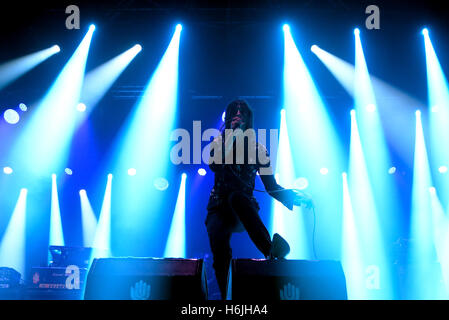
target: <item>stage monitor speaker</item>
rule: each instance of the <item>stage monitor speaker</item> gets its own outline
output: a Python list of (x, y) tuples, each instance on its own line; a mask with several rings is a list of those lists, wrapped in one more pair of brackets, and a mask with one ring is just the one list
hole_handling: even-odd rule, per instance
[(84, 299), (87, 300), (185, 300), (202, 301), (207, 299), (207, 285), (204, 265), (202, 259), (183, 259), (167, 258), (163, 259), (153, 258), (104, 258), (94, 260), (88, 274), (86, 284)]
[(25, 293), (25, 300), (81, 300), (83, 297), (83, 291), (87, 274), (87, 268), (80, 268), (74, 264), (66, 267), (32, 267), (30, 276)]
[(23, 292), (23, 287), (21, 283), (21, 274), (17, 271), (11, 268), (5, 267), (0, 267), (0, 300), (21, 300)]
[(242, 300), (265, 301), (288, 300), (347, 300), (347, 294), (345, 276), (340, 262), (334, 261), (279, 260), (235, 259), (231, 261), (228, 278), (227, 300)]

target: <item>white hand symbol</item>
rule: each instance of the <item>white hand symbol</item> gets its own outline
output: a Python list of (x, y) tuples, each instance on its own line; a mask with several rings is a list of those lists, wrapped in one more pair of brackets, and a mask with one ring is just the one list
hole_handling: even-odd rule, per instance
[(151, 285), (148, 284), (142, 280), (139, 280), (141, 281), (135, 283), (135, 285), (130, 288), (130, 295), (132, 300), (148, 300), (150, 296), (151, 289)]
[(300, 294), (299, 287), (297, 287), (293, 285), (290, 283), (286, 284), (288, 285), (284, 285), (284, 288), (280, 290), (280, 299), (283, 300), (299, 300), (300, 298)]

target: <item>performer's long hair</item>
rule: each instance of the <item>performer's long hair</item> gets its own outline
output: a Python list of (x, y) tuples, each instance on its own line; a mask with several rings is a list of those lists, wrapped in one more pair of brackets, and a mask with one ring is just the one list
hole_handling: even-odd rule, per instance
[[(225, 129), (231, 129), (231, 125), (233, 117), (237, 114), (238, 107), (241, 113), (244, 120), (244, 126), (240, 127), (244, 131), (248, 129), (253, 129), (253, 112), (251, 108), (248, 103), (244, 100), (235, 100), (230, 102), (227, 107), (225, 113), (225, 121), (221, 128), (221, 134), (223, 138), (223, 144), (226, 138), (225, 133)], [(247, 163), (248, 161), (248, 152), (249, 148), (248, 141), (248, 137), (244, 136), (244, 162)]]
[(222, 134), (224, 134), (224, 130), (226, 129), (230, 129), (231, 127), (232, 118), (234, 117), (237, 112), (237, 108), (240, 107), (242, 113), (245, 118), (245, 126), (241, 129), (244, 131), (249, 128), (253, 128), (253, 112), (251, 108), (248, 103), (244, 100), (233, 100), (227, 107), (225, 113), (225, 119), (224, 128), (222, 125)]

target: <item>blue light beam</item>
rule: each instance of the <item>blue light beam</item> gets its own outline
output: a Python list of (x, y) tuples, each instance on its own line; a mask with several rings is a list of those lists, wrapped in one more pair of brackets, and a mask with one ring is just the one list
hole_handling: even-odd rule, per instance
[[(430, 160), (433, 167), (438, 167), (449, 164), (449, 149), (441, 146), (449, 145), (449, 93), (448, 82), (431, 41), (427, 31), (424, 36), (427, 76), (428, 98), (428, 104), (430, 127), (430, 150), (432, 150)], [(434, 175), (436, 189), (440, 190), (441, 200), (446, 205), (449, 201), (449, 180), (443, 176)]]
[(12, 268), (21, 273), (22, 277), (26, 275), (25, 271), (26, 247), (26, 213), (27, 191), (26, 189), (21, 189), (19, 197), (9, 223), (0, 243), (0, 266)]
[(112, 256), (111, 245), (111, 206), (112, 184), (113, 175), (109, 174), (107, 179), (107, 183), (101, 210), (93, 243), (92, 258), (106, 258)]
[(398, 223), (395, 213), (399, 211), (398, 193), (395, 187), (395, 181), (393, 176), (388, 174), (388, 170), (392, 165), (382, 126), (377, 108), (377, 102), (364, 54), (359, 32), (355, 34), (355, 55), (354, 100), (357, 119), (360, 130), (360, 137), (365, 158), (370, 160), (366, 164), (371, 185), (377, 208), (377, 213), (384, 240), (389, 243), (395, 240), (393, 236), (397, 233)]
[(84, 247), (93, 247), (95, 235), (97, 224), (97, 220), (94, 212), (91, 206), (89, 199), (87, 195), (86, 190), (81, 190), (79, 193), (80, 197), (81, 207), (81, 213), (83, 233), (83, 243)]
[(179, 258), (186, 258), (186, 240), (185, 219), (186, 197), (186, 175), (187, 174), (183, 173), (176, 203), (174, 214), (172, 220), (170, 229), (164, 253), (164, 257)]
[(52, 176), (52, 182), (51, 205), (50, 231), (49, 245), (59, 246), (63, 246), (65, 245), (62, 225), (60, 208), (58, 195), (57, 182), (57, 178), (54, 173)]
[[(303, 217), (305, 216), (300, 207), (295, 207), (293, 212), (284, 207), (280, 202), (273, 200), (271, 226), (271, 234), (278, 233), (290, 243), (291, 251), (286, 257), (292, 259), (308, 259), (312, 258), (307, 234), (306, 222)], [(286, 110), (281, 110), (281, 120), (279, 138), (279, 144), (276, 165), (276, 178), (279, 184), (287, 188), (294, 186), (295, 176), (295, 170), (292, 157), (290, 143), (288, 135), (286, 116)]]
[(368, 286), (363, 283), (359, 284), (365, 291), (363, 298), (374, 299), (391, 299), (395, 296), (392, 287), (390, 270), (385, 248), (385, 241), (379, 224), (376, 203), (374, 198), (364, 154), (362, 148), (356, 117), (356, 110), (351, 110), (351, 134), (348, 181), (357, 230), (360, 235), (360, 244), (363, 254), (362, 259), (364, 267), (364, 273), (368, 270), (376, 270), (377, 276), (371, 279), (377, 279)]
[(341, 257), (342, 265), (346, 275), (348, 299), (367, 299), (366, 291), (363, 286), (365, 279), (364, 268), (362, 258), (362, 254), (360, 246), (360, 239), (358, 233), (351, 201), (347, 177), (347, 173), (342, 173), (343, 183), (343, 215), (342, 238), (342, 246)]
[(440, 276), (439, 268), (436, 263), (437, 259), (431, 209), (431, 200), (429, 190), (433, 185), (430, 170), (422, 124), (421, 117), (421, 113), (418, 109), (416, 113), (415, 149), (413, 177), (411, 213), (410, 234), (412, 241), (409, 251), (409, 258), (408, 291), (411, 299), (439, 299), (438, 287), (441, 280)]
[(85, 104), (90, 111), (93, 109), (125, 69), (142, 49), (141, 45), (136, 45), (114, 58), (91, 71), (85, 76), (80, 101)]
[(442, 205), (440, 201), (435, 188), (429, 188), (431, 206), (433, 227), (435, 248), (436, 248), (438, 260), (441, 268), (441, 272), (445, 286), (445, 290), (442, 294), (442, 299), (449, 299), (449, 220), (445, 213)]
[[(115, 190), (121, 197), (114, 200), (114, 210), (127, 213), (116, 215), (116, 223), (121, 226), (119, 232), (127, 230), (136, 230), (135, 235), (142, 230), (142, 225), (151, 226), (157, 225), (154, 219), (157, 219), (162, 200), (160, 190), (148, 187), (168, 175), (167, 169), (170, 164), (170, 148), (172, 143), (170, 139), (175, 120), (178, 98), (178, 68), (179, 48), (181, 32), (180, 28), (176, 28), (169, 44), (157, 67), (143, 92), (143, 96), (134, 107), (121, 130), (115, 145), (110, 155), (106, 170), (111, 170), (116, 177)], [(122, 178), (122, 173), (126, 173), (132, 167), (137, 174), (133, 176), (126, 175), (126, 179)], [(151, 228), (145, 231), (152, 234)], [(149, 208), (143, 211), (142, 208)], [(116, 236), (121, 237), (120, 233)]]
[(0, 65), (0, 90), (8, 85), (41, 63), (60, 51), (59, 46), (55, 45), (54, 46), (25, 56), (5, 63)]
[[(284, 34), (284, 63), (283, 86), (283, 105), (287, 114), (288, 135), (291, 141), (293, 161), (297, 176), (306, 177), (309, 182), (307, 191), (313, 198), (316, 205), (316, 212), (320, 212), (321, 217), (327, 223), (318, 225), (317, 234), (327, 234), (328, 238), (326, 242), (319, 243), (319, 237), (317, 244), (320, 248), (321, 253), (338, 258), (339, 252), (340, 233), (334, 230), (341, 225), (341, 219), (334, 214), (336, 208), (341, 208), (342, 194), (341, 179), (340, 174), (344, 168), (344, 159), (341, 142), (331, 120), (324, 103), (309, 71), (293, 39), (290, 31), (286, 30)], [(328, 168), (328, 174), (323, 176), (320, 172), (320, 168)]]
[(39, 103), (29, 121), (16, 142), (10, 155), (14, 163), (31, 174), (40, 177), (48, 176), (52, 172), (60, 172), (61, 167), (65, 165), (68, 155), (68, 150), (75, 126), (77, 113), (76, 107), (79, 102), (86, 62), (93, 31), (90, 29), (45, 96)]
[[(414, 143), (414, 129), (415, 123), (414, 112), (415, 108), (422, 108), (426, 107), (422, 103), (374, 76), (370, 76), (375, 96), (377, 97), (377, 101), (376, 110), (379, 114), (383, 125), (383, 129), (388, 140), (404, 162), (412, 166), (413, 153), (413, 149), (408, 147)], [(317, 46), (314, 46), (313, 52), (328, 69), (349, 94), (354, 97), (355, 95), (354, 89), (355, 73), (355, 69), (353, 65), (337, 57)]]

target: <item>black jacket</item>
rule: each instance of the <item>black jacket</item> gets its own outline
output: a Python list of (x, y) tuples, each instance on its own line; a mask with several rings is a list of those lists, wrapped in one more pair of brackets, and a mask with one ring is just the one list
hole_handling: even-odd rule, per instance
[[(275, 180), (271, 167), (268, 151), (262, 144), (256, 143), (255, 151), (252, 156), (248, 156), (248, 152), (247, 141), (245, 141), (245, 152), (243, 164), (236, 164), (236, 148), (234, 148), (233, 160), (232, 164), (226, 164), (224, 157), (224, 142), (221, 150), (223, 150), (221, 163), (214, 163), (210, 161), (209, 166), (211, 170), (215, 173), (214, 186), (211, 192), (207, 209), (212, 212), (218, 206), (224, 205), (223, 203), (232, 192), (241, 192), (245, 194), (258, 211), (259, 205), (253, 195), (255, 184), (255, 179), (258, 172), (266, 190), (271, 196), (285, 205), (288, 209), (292, 210), (295, 194), (293, 191), (282, 188)], [(211, 159), (213, 158), (216, 145), (211, 144)], [(258, 155), (264, 155), (263, 159)], [(254, 154), (257, 159), (253, 159)], [(217, 143), (217, 139), (213, 142)]]

